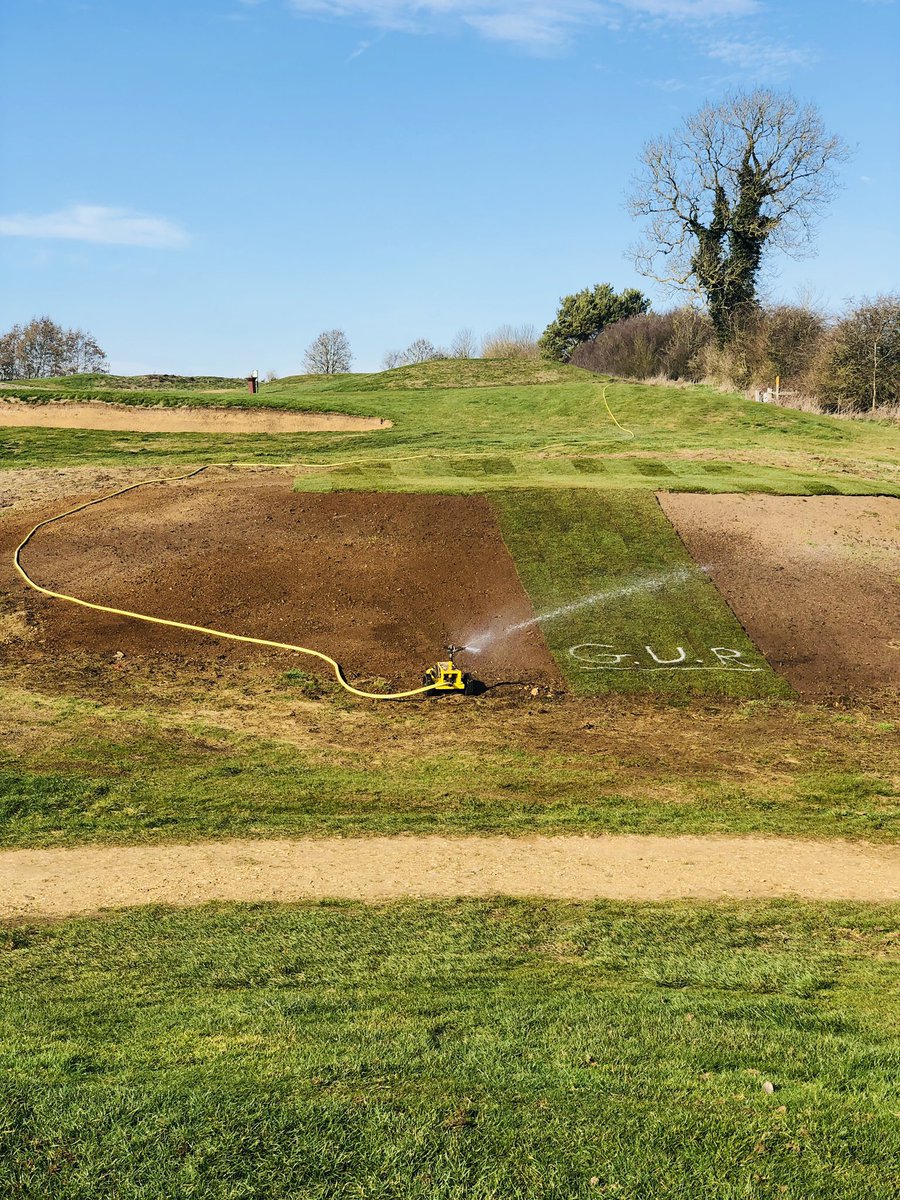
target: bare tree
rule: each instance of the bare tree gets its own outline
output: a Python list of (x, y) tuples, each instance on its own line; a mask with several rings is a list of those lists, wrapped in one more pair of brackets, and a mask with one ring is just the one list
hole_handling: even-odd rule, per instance
[(537, 359), (539, 355), (537, 334), (533, 325), (525, 324), (518, 326), (504, 324), (484, 337), (481, 352), (483, 358), (510, 358)]
[(304, 363), (307, 373), (332, 375), (349, 371), (352, 360), (352, 354), (348, 338), (341, 329), (333, 329), (321, 332), (307, 349), (304, 356)]
[(444, 349), (436, 347), (428, 338), (419, 338), (414, 341), (403, 351), (393, 350), (386, 352), (383, 361), (384, 369), (391, 370), (397, 367), (422, 363), (448, 357), (447, 353)]
[(47, 316), (34, 318), (25, 325), (16, 325), (0, 337), (0, 377), (6, 380), (40, 378), (88, 373), (104, 373), (108, 371), (107, 356), (93, 336), (79, 329), (65, 329)]
[(471, 329), (463, 327), (454, 337), (450, 345), (450, 356), (459, 359), (471, 359), (476, 357), (478, 348), (476, 339)]
[(404, 361), (409, 364), (417, 364), (437, 359), (445, 356), (428, 338), (419, 338), (412, 342), (404, 352)]
[(676, 134), (649, 142), (642, 151), (641, 168), (628, 202), (633, 215), (649, 219), (644, 242), (633, 251), (638, 270), (656, 281), (698, 293), (706, 302), (720, 341), (727, 341), (735, 318), (756, 304), (756, 286), (764, 250), (775, 247), (797, 256), (810, 246), (813, 225), (836, 188), (835, 165), (848, 156), (842, 139), (827, 133), (818, 109), (787, 94), (758, 88), (751, 92), (735, 92), (687, 117)]

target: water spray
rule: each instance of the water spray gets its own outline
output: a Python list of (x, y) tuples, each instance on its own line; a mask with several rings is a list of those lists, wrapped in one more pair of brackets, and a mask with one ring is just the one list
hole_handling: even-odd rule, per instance
[[(467, 653), (480, 654), (492, 643), (505, 640), (516, 633), (591, 607), (605, 601), (614, 600), (686, 582), (696, 577), (697, 568), (684, 566), (642, 579), (603, 589), (520, 622), (510, 624), (497, 633), (485, 632), (479, 635), (463, 648)], [(709, 568), (701, 567), (702, 572)]]

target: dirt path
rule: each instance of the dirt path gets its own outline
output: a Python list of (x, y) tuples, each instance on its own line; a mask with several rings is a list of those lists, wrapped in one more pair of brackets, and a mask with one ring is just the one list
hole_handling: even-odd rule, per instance
[(0, 918), (61, 917), (149, 903), (187, 906), (213, 901), (295, 901), (328, 897), (376, 902), (402, 898), (506, 895), (581, 900), (744, 899), (795, 896), (813, 900), (900, 901), (900, 846), (745, 837), (629, 836), (586, 837), (478, 838), (411, 837), (268, 841), (247, 840), (154, 847), (90, 847), (0, 852)]
[(184, 433), (282, 433), (336, 431), (357, 431), (390, 428), (392, 423), (375, 417), (360, 417), (335, 413), (311, 413), (264, 408), (250, 409), (215, 407), (164, 407), (106, 403), (58, 401), (40, 404), (0, 400), (0, 427), (30, 427), (138, 432)]
[(834, 695), (869, 697), (900, 686), (900, 500), (888, 497), (659, 494), (660, 503), (695, 559), (705, 565), (716, 585), (769, 663), (782, 673), (801, 695), (815, 699)]

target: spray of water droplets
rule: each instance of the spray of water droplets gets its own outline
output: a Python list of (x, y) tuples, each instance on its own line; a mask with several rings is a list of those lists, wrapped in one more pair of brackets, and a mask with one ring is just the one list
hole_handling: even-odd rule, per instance
[[(489, 645), (501, 642), (515, 633), (571, 614), (595, 605), (684, 583), (697, 578), (697, 567), (680, 567), (675, 569), (603, 589), (523, 621), (508, 625), (498, 632), (487, 631), (473, 638), (463, 649), (474, 654), (483, 653)], [(705, 572), (709, 569), (702, 566), (701, 571)]]

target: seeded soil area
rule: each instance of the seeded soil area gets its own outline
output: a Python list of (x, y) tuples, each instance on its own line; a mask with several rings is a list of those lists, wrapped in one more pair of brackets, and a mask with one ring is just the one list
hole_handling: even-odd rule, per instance
[(867, 698), (900, 689), (900, 500), (890, 497), (663, 494), (658, 499), (693, 557), (709, 572), (718, 589), (770, 664), (783, 674), (800, 695), (813, 699), (840, 696)]
[[(285, 475), (217, 472), (180, 482), (153, 484), (105, 502), (41, 530), (23, 553), (23, 564), (38, 584), (103, 605), (321, 650), (339, 660), (351, 676), (386, 679), (418, 687), (424, 667), (441, 656), (447, 643), (463, 644), (510, 626), (520, 626), (467, 664), (487, 681), (563, 685), (537, 626), (528, 624), (534, 615), (488, 501), (482, 497), (343, 493), (295, 493)], [(3, 588), (10, 604), (27, 616), (33, 636), (13, 651), (20, 662), (32, 655), (87, 653), (176, 660), (181, 664), (244, 661), (272, 651), (89, 610), (36, 594), (12, 573), (11, 550), (32, 524), (86, 497), (68, 496), (29, 510), (17, 504), (0, 522)], [(277, 652), (281, 667), (320, 672), (329, 669), (310, 657)]]
[(181, 406), (173, 407), (66, 401), (41, 404), (0, 400), (0, 427), (18, 427), (173, 433), (195, 433), (216, 434), (320, 432), (329, 431), (363, 431), (391, 427), (391, 422), (379, 418), (361, 417), (335, 413), (313, 413), (279, 410), (270, 408), (248, 409), (206, 406)]
[(292, 901), (328, 898), (381, 902), (407, 897), (512, 896), (579, 900), (744, 899), (795, 896), (821, 901), (850, 900), (885, 902), (900, 900), (900, 847), (753, 837), (703, 837), (609, 836), (605, 837), (415, 837), (278, 840), (236, 840), (180, 846), (86, 847), (56, 850), (17, 850), (0, 852), (0, 919), (66, 916), (150, 903), (186, 906), (216, 901)]

